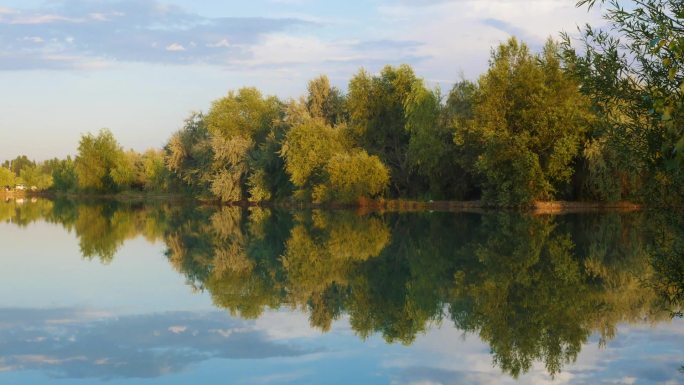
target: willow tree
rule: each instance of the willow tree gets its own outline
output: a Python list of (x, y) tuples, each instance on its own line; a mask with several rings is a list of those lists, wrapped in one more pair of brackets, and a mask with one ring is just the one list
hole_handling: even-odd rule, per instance
[(28, 166), (23, 168), (20, 173), (20, 177), (21, 181), (31, 188), (35, 187), (39, 190), (46, 190), (53, 186), (53, 181), (52, 174), (44, 171), (41, 166), (35, 165), (37, 166)]
[(346, 120), (345, 99), (341, 92), (337, 87), (331, 86), (329, 79), (326, 75), (322, 75), (309, 82), (307, 87), (306, 106), (308, 111), (311, 116), (323, 119), (328, 125), (333, 126), (342, 123)]
[(123, 187), (126, 181), (126, 176), (129, 172), (124, 151), (112, 134), (108, 129), (101, 129), (96, 136), (90, 133), (82, 136), (79, 142), (78, 154), (75, 160), (75, 170), (78, 180), (78, 184), (81, 189), (105, 192), (111, 192), (119, 190)]
[(408, 154), (408, 159), (412, 172), (416, 173), (420, 178), (414, 179), (413, 184), (419, 187), (413, 196), (434, 199), (463, 199), (469, 196), (472, 185), (467, 174), (459, 162), (459, 149), (454, 141), (454, 135), (455, 127), (460, 123), (459, 119), (468, 118), (456, 105), (459, 91), (466, 91), (465, 86), (473, 83), (463, 82), (456, 84), (450, 93), (446, 104), (442, 104), (442, 96), (439, 89), (428, 89), (421, 78), (415, 81), (404, 105), (406, 117), (406, 129), (409, 133)]
[(4, 188), (5, 186), (14, 187), (15, 183), (16, 176), (15, 175), (11, 170), (5, 167), (0, 167), (0, 188)]
[(349, 82), (347, 101), (347, 106), (350, 117), (350, 130), (357, 144), (370, 154), (378, 156), (383, 163), (389, 167), (391, 175), (391, 181), (390, 185), (392, 194), (396, 196), (408, 196), (413, 194), (414, 182), (415, 175), (408, 157), (410, 134), (406, 127), (406, 112), (405, 105), (411, 93), (417, 78), (411, 67), (407, 65), (402, 65), (398, 67), (385, 66), (378, 76), (374, 76), (363, 70), (356, 74)]
[[(604, 190), (618, 198), (637, 198), (664, 203), (680, 203), (684, 197), (684, 139), (684, 41), (684, 4), (678, 0), (635, 0), (631, 1), (601, 0), (580, 0), (577, 5), (591, 7), (605, 3), (604, 16), (608, 25), (603, 29), (588, 26), (583, 30), (580, 53), (575, 50), (569, 37), (565, 35), (564, 50), (573, 71), (582, 85), (582, 91), (591, 98), (602, 124), (594, 130), (589, 165), (598, 164), (597, 172), (619, 177), (621, 183), (617, 186), (597, 184), (599, 194)], [(632, 193), (635, 188), (639, 190), (637, 194)]]
[(317, 202), (352, 203), (357, 202), (360, 197), (371, 198), (383, 193), (389, 183), (389, 171), (378, 157), (369, 155), (365, 150), (354, 146), (348, 139), (348, 133), (345, 125), (333, 127), (326, 124), (324, 119), (304, 116), (286, 133), (280, 154), (284, 160), (285, 169), (296, 189), (294, 197), (300, 200)]
[(222, 201), (238, 201), (251, 198), (255, 200), (269, 200), (275, 186), (269, 185), (269, 181), (277, 179), (268, 173), (283, 173), (276, 168), (266, 168), (265, 165), (278, 162), (277, 148), (283, 125), (278, 122), (282, 120), (283, 106), (276, 97), (264, 97), (256, 88), (242, 88), (236, 92), (231, 90), (227, 96), (213, 102), (210, 110), (206, 117), (207, 128), (211, 138), (211, 145), (213, 152), (213, 175), (211, 179), (211, 192)]
[(59, 161), (52, 170), (53, 187), (55, 190), (64, 192), (68, 191), (72, 191), (76, 189), (78, 185), (74, 162), (69, 155), (67, 158)]
[(579, 92), (577, 84), (563, 72), (559, 58), (558, 45), (549, 41), (540, 55), (531, 54), (526, 45), (513, 38), (502, 44), (492, 53), (489, 70), (480, 79), (472, 120), (456, 134), (462, 141), (463, 151), (477, 154), (471, 167), (479, 176), (484, 200), (499, 205), (523, 205), (535, 200), (553, 198), (555, 193), (570, 181), (573, 171), (572, 163), (579, 150), (580, 140), (588, 118), (588, 103)]
[(179, 181), (183, 188), (198, 193), (207, 192), (211, 178), (211, 169), (213, 156), (209, 134), (203, 114), (199, 113), (192, 113), (185, 121), (183, 128), (172, 135), (164, 149), (164, 161), (167, 168), (176, 181)]

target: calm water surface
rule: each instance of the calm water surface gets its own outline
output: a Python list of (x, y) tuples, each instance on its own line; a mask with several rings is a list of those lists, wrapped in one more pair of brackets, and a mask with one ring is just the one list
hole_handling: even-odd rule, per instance
[(283, 212), (264, 209), (217, 208), (162, 204), (155, 205), (29, 200), (0, 203), (0, 384), (467, 384), (684, 384), (684, 323), (677, 315), (684, 290), (684, 220), (681, 213), (662, 212), (577, 214), (546, 216), (511, 213), (423, 213), (387, 214), (334, 211)]

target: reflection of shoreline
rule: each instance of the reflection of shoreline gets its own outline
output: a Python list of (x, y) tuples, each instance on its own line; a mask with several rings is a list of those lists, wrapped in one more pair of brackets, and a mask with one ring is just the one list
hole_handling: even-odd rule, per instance
[(113, 201), (123, 203), (164, 203), (173, 204), (182, 203), (186, 204), (207, 205), (215, 207), (238, 207), (245, 208), (256, 207), (287, 210), (309, 210), (313, 209), (330, 210), (356, 210), (361, 213), (381, 212), (420, 212), (424, 211), (485, 213), (492, 212), (525, 212), (535, 214), (557, 214), (611, 212), (628, 212), (639, 211), (650, 207), (626, 201), (608, 202), (562, 201), (538, 201), (524, 207), (508, 207), (488, 205), (480, 201), (428, 201), (406, 200), (376, 200), (364, 199), (354, 204), (316, 203), (296, 203), (284, 201), (278, 202), (240, 202), (224, 203), (193, 197), (186, 194), (138, 192), (130, 191), (109, 194), (95, 193), (67, 193), (12, 191), (8, 192), (0, 191), (0, 199), (6, 200), (16, 197), (28, 196), (49, 199), (67, 199), (85, 203)]

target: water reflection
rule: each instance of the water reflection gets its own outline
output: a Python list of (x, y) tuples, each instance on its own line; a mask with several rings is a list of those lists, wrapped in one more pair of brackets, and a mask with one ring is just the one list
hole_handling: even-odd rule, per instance
[[(269, 309), (288, 308), (305, 310), (311, 326), (327, 332), (335, 321), (346, 315), (354, 332), (364, 339), (379, 334), (388, 342), (410, 343), (433, 325), (453, 324), (464, 333), (475, 335), (490, 346), (493, 363), (514, 378), (527, 372), (539, 361), (550, 375), (558, 375), (567, 364), (574, 362), (591, 335), (598, 335), (600, 345), (614, 338), (620, 323), (658, 322), (679, 314), (684, 290), (684, 219), (676, 213), (650, 212), (538, 216), (516, 213), (468, 214), (464, 213), (360, 214), (348, 211), (306, 211), (293, 213), (262, 208), (204, 207), (175, 204), (138, 205), (113, 202), (33, 201), (0, 203), (0, 220), (23, 226), (38, 220), (60, 224), (77, 235), (82, 256), (109, 264), (125, 241), (142, 234), (147, 240), (164, 240), (168, 260), (193, 289), (209, 292), (214, 305), (244, 319), (256, 319)], [(308, 352), (289, 346), (271, 346), (256, 333), (216, 315), (201, 320), (177, 314), (184, 321), (182, 331), (160, 316), (89, 323), (89, 344), (107, 346), (106, 338), (119, 340), (133, 350), (97, 355), (80, 345), (59, 339), (59, 335), (76, 334), (78, 329), (54, 331), (53, 335), (37, 335), (36, 329), (4, 322), (0, 331), (5, 367), (41, 367), (40, 357), (87, 357), (88, 376), (112, 362), (139, 376), (153, 375), (164, 367), (183, 367), (175, 361), (190, 363), (208, 356), (233, 357), (238, 346), (249, 346), (252, 354), (298, 355)], [(228, 344), (215, 337), (228, 335), (237, 344)], [(196, 338), (182, 340), (185, 331), (192, 329)], [(69, 364), (64, 363), (62, 375), (70, 376)], [(2, 314), (2, 320), (10, 319), (11, 308)], [(9, 346), (21, 347), (21, 351), (7, 351)], [(18, 340), (36, 342), (20, 345)]]
[(93, 313), (78, 309), (55, 309), (45, 310), (3, 309), (0, 313), (3, 320), (17, 320), (12, 323), (4, 321), (0, 333), (4, 370), (46, 370), (56, 378), (149, 378), (180, 371), (198, 362), (216, 358), (245, 359), (261, 359), (271, 357), (292, 357), (315, 353), (313, 349), (306, 349), (270, 340), (263, 331), (243, 322), (226, 317), (219, 313), (202, 314), (179, 312), (136, 316), (114, 317), (107, 314)]

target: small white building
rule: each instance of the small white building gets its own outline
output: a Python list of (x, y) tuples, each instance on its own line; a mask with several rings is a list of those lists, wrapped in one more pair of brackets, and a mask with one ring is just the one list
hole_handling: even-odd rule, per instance
[(22, 184), (18, 184), (15, 186), (15, 190), (19, 191), (23, 191), (26, 190), (26, 186)]

